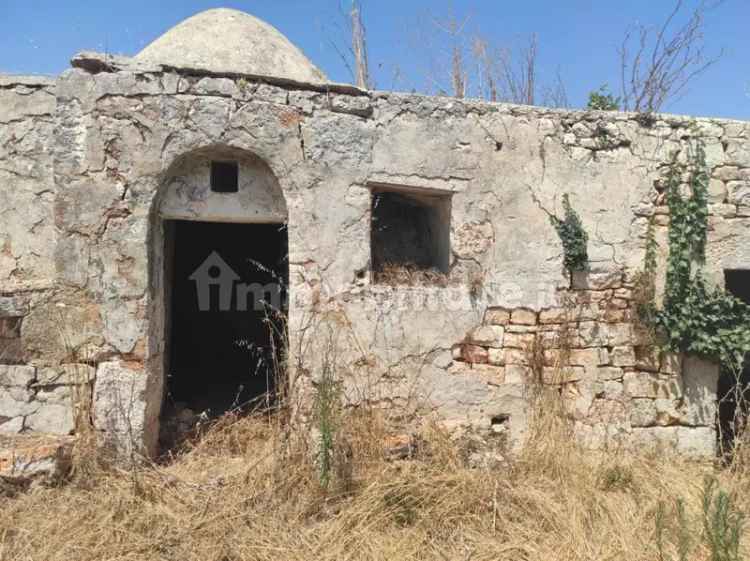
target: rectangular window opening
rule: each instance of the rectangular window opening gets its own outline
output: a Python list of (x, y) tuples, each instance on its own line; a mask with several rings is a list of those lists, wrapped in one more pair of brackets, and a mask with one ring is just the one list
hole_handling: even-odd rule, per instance
[(428, 284), (442, 284), (446, 282), (450, 263), (450, 223), (451, 203), (450, 194), (436, 194), (390, 188), (373, 188), (371, 203), (371, 254), (373, 278), (374, 283), (395, 285)]
[(239, 167), (237, 162), (211, 161), (211, 175), (210, 179), (212, 191), (218, 193), (238, 193), (238, 183)]

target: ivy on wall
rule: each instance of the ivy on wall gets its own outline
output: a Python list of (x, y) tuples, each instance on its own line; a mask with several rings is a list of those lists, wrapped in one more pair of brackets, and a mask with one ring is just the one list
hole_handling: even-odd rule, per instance
[(643, 327), (647, 328), (651, 334), (651, 338), (654, 339), (658, 313), (655, 301), (656, 295), (657, 255), (658, 245), (655, 238), (653, 217), (648, 224), (646, 248), (643, 271), (638, 273), (635, 280), (634, 299), (637, 315)]
[[(703, 146), (699, 144), (690, 151), (687, 164), (671, 163), (667, 179), (666, 198), (670, 213), (669, 250), (663, 308), (658, 311), (652, 301), (640, 306), (638, 311), (643, 321), (651, 323), (658, 332), (663, 335), (670, 350), (703, 357), (733, 369), (739, 368), (750, 351), (750, 307), (718, 287), (710, 287), (703, 276), (708, 220), (708, 176)], [(650, 234), (641, 286), (646, 286), (650, 279), (654, 279), (656, 262), (653, 235)], [(687, 184), (682, 182), (687, 175)]]
[(569, 272), (584, 270), (588, 262), (588, 255), (587, 251), (588, 235), (584, 229), (580, 217), (572, 207), (570, 203), (568, 194), (564, 194), (562, 199), (565, 218), (561, 219), (550, 213), (549, 218), (561, 241), (564, 253), (564, 267)]

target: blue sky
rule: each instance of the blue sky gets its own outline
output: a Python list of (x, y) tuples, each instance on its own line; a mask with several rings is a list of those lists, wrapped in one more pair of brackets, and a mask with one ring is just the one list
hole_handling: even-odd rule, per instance
[[(584, 106), (589, 91), (606, 82), (614, 89), (619, 87), (619, 64), (616, 50), (628, 25), (638, 21), (651, 25), (661, 22), (673, 6), (673, 0), (629, 0), (623, 3), (588, 0), (485, 0), (455, 1), (446, 0), (362, 0), (372, 65), (379, 89), (423, 89), (435, 49), (427, 49), (424, 35), (439, 36), (430, 22), (430, 17), (443, 18), (452, 13), (472, 32), (480, 32), (495, 44), (513, 47), (535, 32), (538, 36), (540, 78), (548, 81), (559, 71), (565, 82), (571, 104)], [(273, 24), (335, 81), (352, 81), (330, 40), (342, 42), (338, 0), (71, 0), (0, 0), (0, 72), (55, 74), (67, 68), (70, 57), (79, 50), (93, 50), (132, 55), (179, 21), (201, 10), (222, 6), (245, 10)], [(725, 52), (723, 58), (665, 110), (675, 113), (750, 119), (750, 0), (728, 0), (707, 15), (706, 42), (709, 53)]]

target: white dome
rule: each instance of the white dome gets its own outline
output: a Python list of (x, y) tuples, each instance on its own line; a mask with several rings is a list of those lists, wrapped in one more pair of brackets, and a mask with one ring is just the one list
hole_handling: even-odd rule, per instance
[(318, 83), (327, 81), (325, 75), (311, 63), (305, 55), (274, 27), (244, 12), (232, 9), (220, 8), (198, 13), (175, 26), (143, 49), (135, 58), (147, 62), (183, 68), (284, 78), (302, 82)]

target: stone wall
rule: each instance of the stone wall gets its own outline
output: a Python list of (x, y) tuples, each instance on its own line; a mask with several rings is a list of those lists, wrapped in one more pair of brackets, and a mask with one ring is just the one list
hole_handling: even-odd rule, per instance
[(73, 429), (67, 389), (57, 371), (38, 368), (33, 364), (39, 356), (39, 346), (59, 346), (59, 332), (47, 323), (43, 333), (34, 332), (34, 317), (50, 306), (56, 277), (54, 258), (56, 239), (53, 208), (56, 192), (53, 174), (53, 155), (56, 102), (55, 93), (55, 80), (42, 77), (0, 76), (0, 433), (16, 433), (24, 430), (65, 434)]
[(54, 144), (55, 94), (55, 80), (41, 77), (0, 76), (0, 186), (0, 216), (3, 224), (0, 233), (0, 286), (6, 292), (15, 288), (27, 290), (50, 287), (54, 278), (54, 220), (52, 209), (55, 194), (53, 174), (52, 153)]
[[(506, 385), (555, 389), (580, 438), (591, 447), (645, 447), (657, 442), (685, 454), (711, 456), (715, 450), (716, 382), (719, 370), (716, 365), (660, 351), (653, 339), (653, 335), (637, 321), (632, 283), (621, 277), (613, 276), (603, 282), (589, 283), (584, 274), (576, 274), (571, 289), (560, 292), (561, 306), (538, 311), (525, 308), (488, 307), (482, 324), (470, 332), (464, 340), (453, 347), (454, 362), (449, 371), (472, 374), (492, 385)], [(524, 434), (526, 419), (523, 415), (520, 423), (507, 413), (504, 417), (512, 432)]]
[[(348, 400), (390, 407), (412, 404), (422, 414), (434, 413), (450, 425), (487, 429), (495, 418), (510, 416), (511, 441), (522, 442), (529, 373), (522, 344), (558, 330), (565, 301), (573, 298), (576, 315), (567, 378), (559, 383), (583, 436), (594, 444), (626, 440), (667, 442), (682, 450), (706, 454), (713, 449), (712, 406), (716, 375), (685, 359), (657, 360), (631, 327), (630, 278), (642, 267), (648, 221), (655, 214), (663, 270), (668, 220), (662, 194), (662, 171), (675, 153), (683, 155), (689, 139), (703, 139), (713, 180), (707, 269), (718, 283), (725, 268), (750, 268), (750, 217), (747, 212), (750, 160), (748, 123), (660, 115), (648, 120), (633, 114), (565, 111), (382, 92), (171, 69), (91, 54), (76, 58), (73, 66), (52, 85), (16, 85), (3, 76), (0, 93), (14, 101), (0, 104), (1, 137), (24, 147), (24, 158), (13, 157), (5, 139), (0, 157), (0, 173), (11, 187), (0, 189), (8, 219), (0, 223), (0, 239), (11, 239), (11, 249), (0, 255), (0, 309), (4, 346), (17, 349), (13, 362), (28, 366), (26, 388), (34, 386), (46, 369), (81, 363), (92, 367), (94, 424), (105, 434), (154, 452), (163, 390), (165, 334), (161, 200), (170, 200), (169, 214), (202, 217), (202, 204), (167, 196), (184, 162), (231, 152), (263, 165), (282, 192), (288, 218), (291, 304), (289, 322), (292, 349), (297, 349), (313, 314), (334, 312), (342, 329), (340, 363)], [(450, 200), (450, 262), (445, 275), (396, 287), (378, 282), (369, 274), (372, 187), (444, 197)], [(561, 213), (561, 196), (568, 193), (589, 234), (590, 272), (572, 285), (562, 269), (562, 250), (547, 213)], [(292, 376), (315, 377), (314, 356), (309, 363)], [(55, 343), (61, 324), (67, 334), (65, 345)], [(554, 346), (548, 347), (548, 369), (556, 355)], [(30, 429), (14, 420), (8, 430)], [(34, 98), (40, 105), (18, 105)]]

